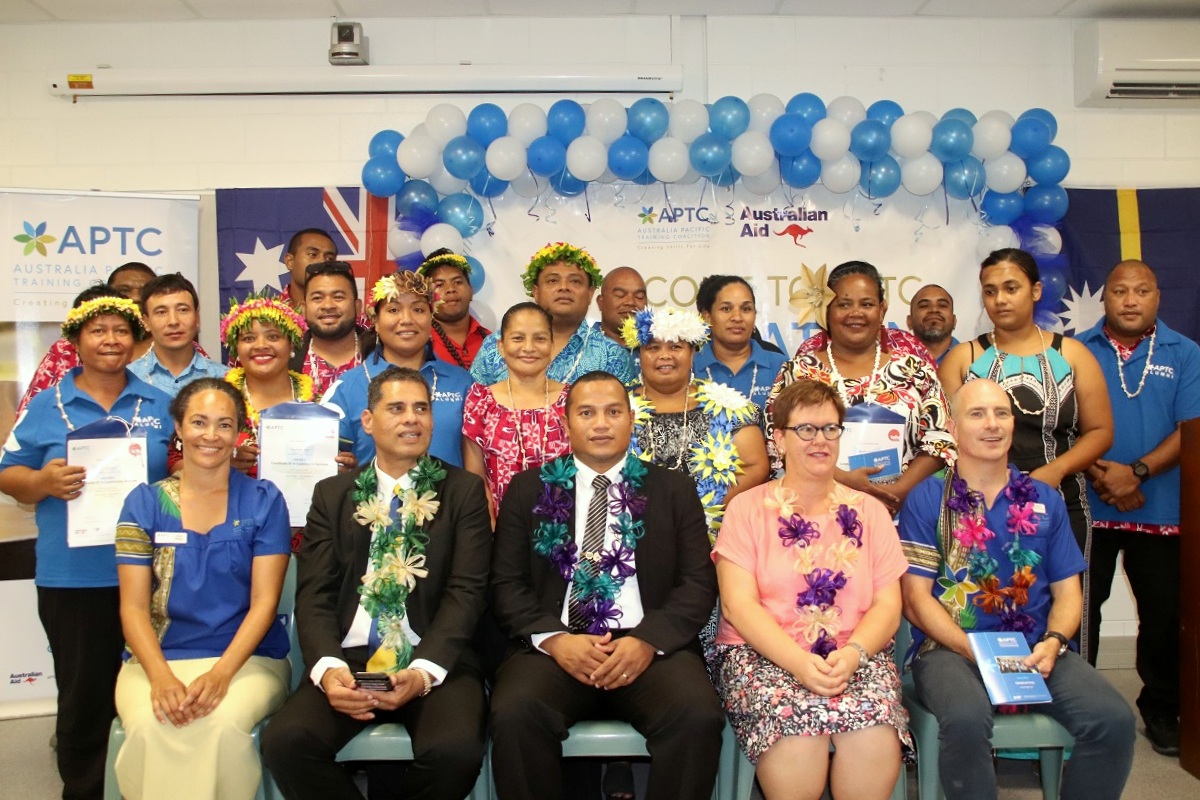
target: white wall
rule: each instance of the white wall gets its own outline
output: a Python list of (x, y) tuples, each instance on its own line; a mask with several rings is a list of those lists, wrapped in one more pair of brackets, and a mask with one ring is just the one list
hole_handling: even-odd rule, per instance
[[(1073, 158), (1067, 186), (1156, 187), (1200, 185), (1200, 112), (1075, 109), (1072, 90), (1072, 22), (1066, 20), (888, 19), (781, 17), (612, 17), (591, 19), (475, 19), (363, 20), (373, 63), (681, 63), (686, 70), (683, 96), (709, 101), (730, 93), (745, 98), (768, 91), (785, 99), (804, 90), (829, 98), (848, 93), (865, 102), (892, 98), (908, 110), (926, 109), (938, 114), (958, 105), (979, 112), (999, 107), (1015, 114), (1035, 105), (1049, 109), (1059, 118), (1059, 142)], [(344, 185), (357, 183), (370, 136), (383, 127), (411, 131), (432, 104), (446, 99), (468, 109), (484, 98), (417, 96), (88, 99), (75, 104), (48, 94), (49, 73), (83, 72), (102, 64), (125, 68), (326, 64), (329, 20), (293, 22), (11, 25), (0, 27), (0, 185), (45, 188), (202, 191), (222, 187)], [(1120, 581), (1103, 630), (1106, 635), (1131, 635), (1135, 629), (1133, 609)], [(508, 108), (531, 97), (490, 98)], [(531, 98), (547, 107), (555, 97)], [(212, 281), (211, 260), (201, 270)], [(211, 241), (201, 257), (211, 259)]]

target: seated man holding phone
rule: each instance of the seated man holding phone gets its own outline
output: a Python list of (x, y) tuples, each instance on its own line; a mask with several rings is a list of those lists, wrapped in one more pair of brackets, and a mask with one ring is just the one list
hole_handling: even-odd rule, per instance
[(375, 442), (376, 458), (362, 468), (321, 481), (315, 488), (304, 540), (298, 554), (297, 626), (308, 677), (272, 719), (263, 738), (264, 760), (286, 798), (362, 798), (349, 773), (334, 761), (339, 750), (371, 721), (403, 722), (411, 737), (416, 756), (404, 775), (404, 795), (460, 800), (469, 794), (479, 774), (485, 750), (485, 698), (480, 660), (468, 645), (485, 605), (492, 537), (483, 482), (476, 476), (427, 455), (433, 427), (431, 393), (419, 371), (391, 366), (371, 380), (361, 425)]

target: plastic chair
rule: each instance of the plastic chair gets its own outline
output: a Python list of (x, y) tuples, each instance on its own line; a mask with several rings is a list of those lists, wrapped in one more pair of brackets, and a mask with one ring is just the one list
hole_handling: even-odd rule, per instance
[[(1073, 746), (1074, 738), (1051, 716), (1035, 712), (1018, 714), (993, 715), (992, 750), (1037, 750), (1039, 759), (1044, 800), (1056, 800), (1059, 795), (1065, 750)], [(935, 715), (918, 700), (911, 673), (903, 673), (904, 704), (910, 715), (910, 729), (913, 734), (918, 756), (918, 778), (919, 800), (944, 800), (939, 774), (939, 727)], [(897, 661), (901, 663), (912, 639), (910, 624), (904, 619), (896, 638)]]

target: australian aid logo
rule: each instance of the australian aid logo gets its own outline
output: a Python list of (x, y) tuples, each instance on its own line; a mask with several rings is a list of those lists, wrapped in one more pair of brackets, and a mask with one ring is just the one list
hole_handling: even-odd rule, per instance
[(775, 207), (768, 209), (757, 209), (746, 206), (741, 211), (739, 222), (741, 226), (739, 236), (745, 238), (770, 237), (782, 237), (794, 246), (805, 247), (804, 239), (819, 230), (820, 224), (828, 221), (828, 211), (794, 207)]

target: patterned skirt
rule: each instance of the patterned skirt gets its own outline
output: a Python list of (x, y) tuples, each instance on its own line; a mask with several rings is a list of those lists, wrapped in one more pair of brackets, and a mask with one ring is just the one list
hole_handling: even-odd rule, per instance
[(914, 754), (907, 726), (908, 716), (902, 705), (900, 679), (893, 661), (893, 648), (890, 644), (853, 675), (846, 691), (834, 697), (825, 697), (807, 690), (788, 672), (760, 654), (749, 645), (718, 645), (710, 669), (729, 720), (741, 747), (753, 764), (776, 742), (786, 736), (818, 736), (839, 734), (880, 725), (892, 725), (900, 738), (905, 762), (914, 763)]

